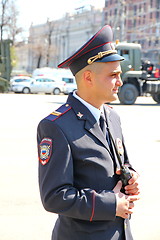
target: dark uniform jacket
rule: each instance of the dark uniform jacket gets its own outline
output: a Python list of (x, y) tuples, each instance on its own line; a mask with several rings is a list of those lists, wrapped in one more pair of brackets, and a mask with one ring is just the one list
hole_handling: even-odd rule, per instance
[[(62, 105), (59, 109), (48, 116), (39, 123), (38, 130), (38, 138), (39, 158), (40, 162), (39, 167), (39, 183), (42, 202), (45, 209), (50, 212), (57, 213), (59, 217), (55, 225), (52, 236), (52, 240), (117, 240), (132, 239), (129, 225), (129, 221), (116, 216), (116, 198), (113, 189), (119, 179), (115, 173), (116, 169), (119, 165), (114, 153), (110, 149), (106, 140), (99, 126), (91, 112), (78, 100), (70, 94), (66, 104)], [(123, 138), (120, 123), (120, 119), (113, 109), (105, 105), (104, 109), (107, 119), (109, 127), (114, 139), (119, 139), (123, 142)], [(123, 143), (124, 152), (121, 158), (124, 163), (130, 165), (128, 161), (126, 150)]]

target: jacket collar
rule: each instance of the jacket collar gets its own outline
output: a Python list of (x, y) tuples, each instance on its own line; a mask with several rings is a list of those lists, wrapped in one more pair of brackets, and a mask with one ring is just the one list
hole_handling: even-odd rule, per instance
[[(104, 110), (106, 118), (107, 119), (108, 127), (114, 141), (115, 141), (116, 137), (114, 129), (116, 128), (114, 128), (115, 126), (115, 118), (113, 118), (113, 114), (111, 114), (111, 111), (109, 107), (105, 106), (105, 112)], [(116, 154), (115, 149), (111, 140), (112, 139), (110, 139), (112, 147), (112, 156), (116, 156)], [(118, 166), (119, 166), (119, 162), (117, 158), (118, 157), (114, 157), (115, 161), (117, 165)]]
[[(84, 128), (98, 139), (107, 149), (110, 153), (111, 155), (110, 149), (108, 143), (99, 126), (99, 125), (94, 117), (87, 107), (82, 104), (79, 100), (74, 97), (73, 96), (71, 92), (68, 97), (67, 103), (69, 103), (75, 113), (75, 114), (80, 121), (84, 121)], [(110, 121), (110, 112), (107, 106), (106, 108), (105, 106), (104, 110), (105, 114), (107, 117), (108, 122)], [(108, 123), (109, 127), (112, 124)]]

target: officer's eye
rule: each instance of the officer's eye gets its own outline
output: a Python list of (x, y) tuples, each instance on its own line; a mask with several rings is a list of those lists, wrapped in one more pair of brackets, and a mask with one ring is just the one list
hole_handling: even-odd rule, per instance
[(111, 76), (113, 77), (117, 77), (117, 74), (112, 74)]

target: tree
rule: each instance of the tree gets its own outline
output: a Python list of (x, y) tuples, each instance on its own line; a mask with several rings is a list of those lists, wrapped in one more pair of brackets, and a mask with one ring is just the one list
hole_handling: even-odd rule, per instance
[(0, 39), (2, 42), (5, 37), (5, 39), (9, 38), (12, 42), (12, 45), (16, 44), (15, 43), (16, 36), (23, 31), (22, 28), (18, 27), (18, 26), (17, 22), (19, 13), (16, 5), (15, 0), (1, 0), (0, 3)]
[(32, 59), (34, 59), (32, 66), (33, 65), (32, 67), (37, 68), (43, 67), (44, 63), (43, 59), (45, 58), (45, 54), (46, 50), (45, 45), (43, 42), (43, 36), (42, 38), (34, 39), (30, 38), (29, 41), (28, 48), (29, 46), (29, 51), (32, 56)]
[(47, 28), (46, 35), (47, 45), (47, 49), (46, 60), (46, 64), (47, 68), (49, 66), (50, 56), (52, 43), (51, 39), (54, 28), (54, 24), (53, 21), (49, 21), (49, 19), (47, 19), (47, 24), (46, 22)]
[(1, 11), (0, 16), (1, 20), (0, 25), (0, 39), (2, 43), (3, 37), (4, 29), (7, 25), (9, 23), (10, 17), (8, 14), (8, 8), (9, 0), (1, 0), (0, 5)]
[(47, 22), (37, 28), (31, 25), (30, 29), (29, 46), (29, 55), (32, 56), (33, 61), (31, 66), (32, 68), (49, 67), (51, 64), (52, 66), (51, 58), (53, 57), (55, 50), (55, 46), (53, 46), (52, 40), (55, 23), (52, 21), (47, 20)]
[(17, 9), (16, 5), (14, 0), (10, 0), (9, 9), (10, 7), (10, 17), (9, 21), (7, 25), (8, 34), (8, 38), (11, 39), (13, 47), (15, 44), (17, 35), (23, 32), (23, 29), (20, 27), (19, 27), (17, 23), (19, 12)]

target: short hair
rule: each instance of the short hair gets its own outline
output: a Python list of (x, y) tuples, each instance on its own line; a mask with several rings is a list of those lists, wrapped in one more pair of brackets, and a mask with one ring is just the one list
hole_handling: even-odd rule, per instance
[(105, 63), (105, 65), (108, 63), (96, 62), (95, 62), (93, 63), (89, 65), (88, 65), (82, 69), (78, 72), (76, 73), (75, 77), (76, 81), (80, 80), (82, 76), (82, 74), (86, 71), (91, 71), (95, 73), (97, 72), (97, 74), (100, 69), (100, 67), (104, 66)]

